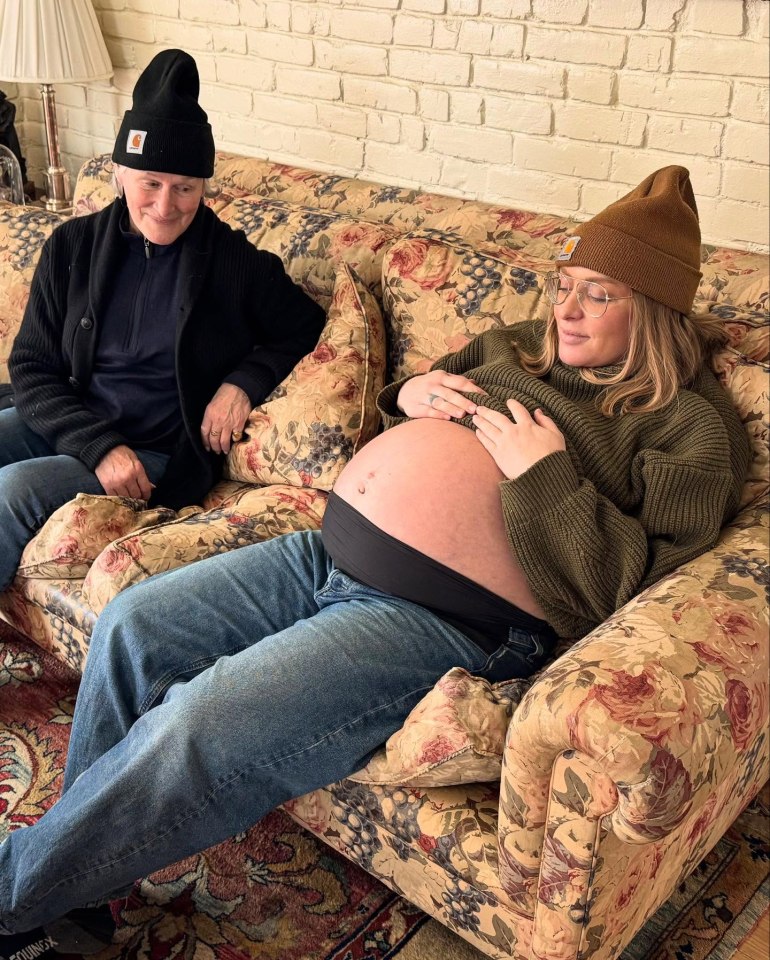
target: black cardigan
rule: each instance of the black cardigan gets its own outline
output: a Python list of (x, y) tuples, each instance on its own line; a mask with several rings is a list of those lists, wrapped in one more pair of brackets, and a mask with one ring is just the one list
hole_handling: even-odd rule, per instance
[[(224, 381), (244, 388), (253, 406), (259, 403), (286, 377), (299, 359), (314, 348), (324, 323), (323, 310), (289, 279), (278, 256), (255, 248), (242, 232), (223, 224), (211, 210), (202, 205), (186, 233), (179, 264), (180, 304), (176, 327), (176, 376), (184, 425), (164, 476), (150, 501), (175, 508), (198, 502), (221, 474), (223, 458), (204, 451), (199, 430), (206, 406)], [(127, 440), (85, 406), (82, 398), (89, 384), (104, 306), (122, 247), (119, 223), (125, 211), (125, 201), (118, 200), (98, 213), (65, 221), (46, 241), (33, 279), (26, 311), (8, 362), (17, 408), (24, 422), (61, 454), (73, 455), (93, 471), (105, 454)]]

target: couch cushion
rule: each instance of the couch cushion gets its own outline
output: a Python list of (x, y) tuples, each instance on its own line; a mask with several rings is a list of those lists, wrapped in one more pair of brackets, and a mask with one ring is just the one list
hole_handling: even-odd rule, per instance
[(729, 346), (715, 355), (714, 365), (720, 380), (732, 399), (749, 435), (752, 457), (741, 497), (741, 508), (767, 497), (770, 489), (770, 426), (768, 422), (767, 412), (770, 406), (770, 365), (746, 357)]
[(763, 311), (766, 320), (768, 300), (768, 270), (770, 266), (768, 255), (728, 248), (703, 245), (702, 252), (704, 258), (701, 266), (702, 276), (696, 295), (696, 302), (716, 302), (738, 308), (745, 308)]
[(326, 325), (315, 350), (300, 361), (292, 372), (264, 403), (252, 411), (245, 432), (245, 439), (232, 448), (227, 461), (227, 477), (260, 484), (289, 484), (329, 491), (342, 469), (358, 448), (373, 437), (380, 424), (374, 400), (384, 383), (385, 361), (385, 335), (382, 315), (377, 300), (346, 263), (337, 274)]
[(426, 372), (434, 360), (448, 352), (457, 350), (476, 335), (490, 328), (512, 324), (521, 320), (547, 316), (548, 305), (541, 293), (543, 277), (553, 265), (551, 260), (534, 257), (518, 251), (488, 246), (482, 251), (460, 243), (454, 243), (428, 232), (418, 232), (404, 236), (387, 250), (383, 264), (383, 300), (391, 329), (390, 374), (395, 379), (412, 372)]
[(7, 363), (12, 345), (19, 328), (29, 295), (29, 289), (42, 246), (53, 230), (63, 219), (60, 215), (30, 206), (19, 206), (0, 202), (0, 262), (2, 282), (0, 282), (0, 382), (9, 382)]
[(320, 211), (316, 208), (300, 206), (280, 200), (245, 197), (234, 200), (218, 212), (221, 219), (235, 229), (242, 229), (254, 245), (280, 256), (290, 276), (326, 309), (329, 305), (336, 276), (342, 261), (352, 266), (362, 281), (379, 297), (382, 260), (385, 247), (398, 236), (398, 230), (384, 223), (374, 223), (337, 213)]
[(400, 784), (416, 787), (438, 786), (499, 780), (506, 733), (514, 709), (534, 678), (518, 679), (492, 684), (459, 668), (453, 668), (439, 680), (435, 686), (413, 709), (402, 726), (373, 757), (365, 767), (349, 778), (357, 782), (383, 784)]

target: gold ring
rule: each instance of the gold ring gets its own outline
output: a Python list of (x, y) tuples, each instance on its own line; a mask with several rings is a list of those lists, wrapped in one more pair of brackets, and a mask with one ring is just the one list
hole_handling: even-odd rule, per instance
[(232, 434), (232, 439), (237, 442), (241, 440), (243, 436), (243, 435), (242, 431), (233, 431)]
[(221, 434), (221, 430), (216, 431), (212, 430), (210, 432), (211, 437), (212, 436), (218, 436)]

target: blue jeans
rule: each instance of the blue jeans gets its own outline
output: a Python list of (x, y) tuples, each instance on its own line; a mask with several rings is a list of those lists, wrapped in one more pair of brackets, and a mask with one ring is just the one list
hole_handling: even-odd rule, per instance
[[(27, 427), (15, 409), (0, 410), (0, 591), (9, 586), (14, 577), (24, 548), (54, 511), (80, 493), (101, 494), (105, 492), (95, 474), (75, 457), (57, 454), (43, 438)], [(144, 466), (150, 481), (156, 483), (164, 475), (168, 455), (139, 449), (136, 454)]]
[(532, 674), (545, 659), (538, 638), (516, 631), (491, 655), (423, 607), (362, 585), (333, 567), (318, 532), (301, 532), (244, 548), (151, 579), (128, 589), (109, 604), (97, 622), (76, 707), (62, 797), (35, 825), (11, 833), (0, 846), (0, 931), (21, 932), (61, 916), (76, 907), (123, 895), (135, 880), (243, 831), (280, 803), (348, 776), (361, 767), (445, 672), (456, 665), (492, 681)]

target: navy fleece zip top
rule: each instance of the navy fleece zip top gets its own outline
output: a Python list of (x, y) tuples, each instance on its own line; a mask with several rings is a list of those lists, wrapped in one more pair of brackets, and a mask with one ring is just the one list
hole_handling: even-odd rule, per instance
[(174, 359), (176, 320), (179, 308), (178, 269), (181, 238), (168, 246), (151, 244), (142, 237), (131, 233), (121, 225), (121, 231), (127, 254), (121, 261), (107, 305), (95, 354), (93, 372), (84, 403), (127, 439), (132, 447), (168, 452), (175, 441), (182, 423)]

